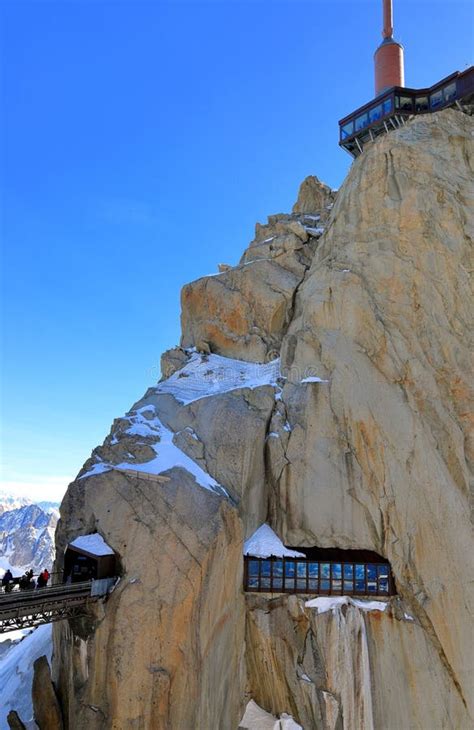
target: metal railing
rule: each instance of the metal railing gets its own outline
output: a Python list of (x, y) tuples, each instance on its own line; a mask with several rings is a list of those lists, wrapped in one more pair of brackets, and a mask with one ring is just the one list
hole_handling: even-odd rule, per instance
[(0, 634), (11, 630), (37, 626), (43, 624), (65, 619), (78, 617), (86, 614), (91, 603), (106, 595), (115, 582), (116, 578), (96, 580), (70, 584), (59, 584), (43, 588), (6, 593), (0, 594)]

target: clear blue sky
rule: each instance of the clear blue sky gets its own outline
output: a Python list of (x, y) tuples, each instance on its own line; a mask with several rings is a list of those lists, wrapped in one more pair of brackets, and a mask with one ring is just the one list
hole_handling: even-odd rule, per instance
[[(312, 173), (337, 188), (348, 170), (351, 158), (337, 147), (337, 120), (373, 96), (372, 55), (381, 38), (381, 0), (289, 2), (217, 0), (213, 2), (102, 2), (98, 1), (28, 2), (3, 0), (0, 7), (2, 42), (1, 130), (2, 274), (2, 449), (4, 486), (46, 497), (60, 496), (96, 444), (102, 441), (113, 419), (127, 410), (158, 377), (160, 352), (179, 342), (179, 292), (183, 283), (216, 270), (217, 262), (235, 263), (253, 235), (254, 224), (272, 213), (291, 210), (301, 179)], [(406, 46), (406, 85), (423, 87), (472, 62), (472, 2), (395, 0), (396, 37)]]

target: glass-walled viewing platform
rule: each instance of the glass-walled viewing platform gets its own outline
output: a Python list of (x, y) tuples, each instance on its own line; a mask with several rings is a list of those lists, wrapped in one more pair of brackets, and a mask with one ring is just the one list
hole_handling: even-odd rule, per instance
[(408, 119), (415, 115), (432, 113), (451, 106), (455, 106), (471, 115), (474, 110), (474, 66), (463, 72), (456, 72), (431, 87), (423, 89), (415, 89), (400, 87), (393, 87), (340, 121), (339, 126), (340, 135), (339, 144), (354, 157), (358, 156), (367, 142), (372, 141), (378, 136), (404, 125)]
[(306, 558), (269, 557), (265, 558), (246, 556), (244, 562), (244, 589), (248, 592), (283, 593), (295, 593), (325, 595), (388, 596), (396, 593), (393, 578), (388, 561), (369, 551), (357, 551), (310, 549)]

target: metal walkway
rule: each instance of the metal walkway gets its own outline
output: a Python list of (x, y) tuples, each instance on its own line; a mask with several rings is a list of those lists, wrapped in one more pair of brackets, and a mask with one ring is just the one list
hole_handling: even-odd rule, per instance
[(0, 634), (19, 629), (37, 626), (57, 621), (86, 615), (88, 607), (94, 602), (106, 595), (117, 579), (113, 578), (65, 585), (61, 584), (40, 589), (17, 591), (0, 594)]

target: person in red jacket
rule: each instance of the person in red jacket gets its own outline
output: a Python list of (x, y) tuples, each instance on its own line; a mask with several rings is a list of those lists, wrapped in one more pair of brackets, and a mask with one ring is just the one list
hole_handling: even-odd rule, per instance
[(45, 568), (42, 573), (38, 576), (37, 585), (38, 588), (43, 588), (47, 586), (48, 581), (50, 577), (50, 575), (47, 569)]

